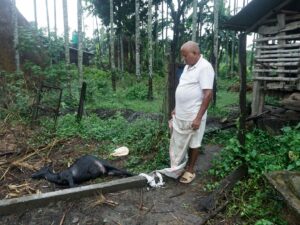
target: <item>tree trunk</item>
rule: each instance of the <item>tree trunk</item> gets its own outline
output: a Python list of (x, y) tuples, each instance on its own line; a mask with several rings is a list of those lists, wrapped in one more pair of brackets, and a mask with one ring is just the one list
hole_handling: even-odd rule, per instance
[(123, 39), (123, 35), (121, 32), (120, 38), (120, 42), (121, 56), (121, 70), (123, 76), (124, 70), (124, 48)]
[(152, 45), (152, 0), (149, 0), (148, 3), (148, 44), (149, 62), (149, 75), (148, 92), (148, 99), (151, 100), (153, 99), (153, 94), (152, 79), (153, 73), (152, 62), (153, 64), (152, 59), (153, 52)]
[(164, 30), (166, 30), (165, 34), (166, 38), (167, 41), (168, 37), (168, 30), (169, 24), (168, 26), (169, 20), (168, 22), (169, 18), (169, 9), (167, 5), (166, 7), (166, 29)]
[(64, 26), (64, 36), (65, 58), (66, 63), (67, 67), (69, 66), (70, 62), (69, 45), (69, 35), (68, 18), (68, 9), (67, 0), (63, 0), (63, 10)]
[(55, 39), (57, 39), (57, 23), (56, 8), (56, 0), (54, 0), (54, 25)]
[[(154, 10), (155, 14), (153, 15), (155, 15), (154, 32), (155, 37), (154, 46), (154, 65), (156, 66), (158, 65), (159, 57), (160, 56), (158, 50), (158, 32), (159, 34), (158, 27), (159, 20), (158, 17), (158, 13), (159, 9), (158, 6), (158, 2), (156, 2), (155, 5), (155, 12)], [(151, 13), (152, 15), (152, 10)], [(153, 43), (152, 44), (153, 46)]]
[(162, 0), (161, 3), (161, 31), (162, 49), (163, 53), (162, 56), (162, 60), (164, 60), (165, 54), (165, 47), (164, 32), (164, 25), (165, 27), (164, 18), (164, 0)]
[(82, 4), (81, 0), (77, 0), (77, 12), (78, 30), (78, 67), (79, 83), (79, 87), (82, 87), (83, 79), (83, 65), (82, 67), (83, 59), (83, 41), (82, 24)]
[(117, 48), (117, 66), (119, 72), (121, 69), (121, 58), (120, 43), (120, 34), (117, 39), (117, 46), (116, 44)]
[(69, 36), (68, 19), (68, 11), (67, 0), (63, 0), (63, 10), (64, 28), (64, 40), (65, 56), (65, 60), (66, 68), (68, 76), (68, 86), (69, 96), (71, 96), (71, 76), (68, 70), (69, 70), (70, 59), (69, 48)]
[(12, 0), (12, 18), (14, 29), (14, 39), (13, 39), (15, 54), (15, 65), (17, 74), (21, 73), (20, 72), (20, 59), (18, 45), (19, 45), (19, 41), (18, 24), (18, 16), (17, 12), (16, 1), (14, 0)]
[(139, 11), (140, 9), (139, 0), (135, 0), (135, 25), (136, 43), (136, 53), (135, 51), (136, 57), (136, 75), (138, 82), (141, 78), (140, 65), (140, 30), (139, 26), (140, 22)]
[(161, 4), (162, 2), (161, 8), (162, 12), (162, 16), (161, 14), (162, 17), (161, 25), (162, 27), (162, 41), (164, 44), (164, 0), (162, 0)]
[(217, 85), (218, 67), (218, 41), (219, 23), (219, 0), (214, 0), (214, 55), (214, 65), (215, 75), (214, 82), (213, 99), (213, 104), (215, 107), (216, 103), (216, 96), (217, 91), (216, 89)]
[(48, 39), (49, 43), (48, 50), (50, 54), (50, 64), (52, 67), (52, 52), (51, 54), (52, 50), (51, 52), (52, 47), (51, 49), (52, 43), (50, 33), (50, 26), (49, 17), (48, 4), (48, 0), (46, 0), (46, 11), (47, 23)]
[(101, 51), (102, 53), (101, 48), (101, 41), (99, 28), (98, 21), (97, 17), (95, 17), (96, 23), (97, 34), (98, 48), (98, 54), (97, 52), (98, 56), (98, 62), (95, 64), (99, 65), (97, 66), (99, 69), (102, 64), (101, 57), (102, 59), (101, 55)]
[(38, 28), (37, 14), (37, 11), (36, 0), (34, 0), (34, 11), (35, 25), (36, 31)]
[(116, 86), (115, 69), (115, 64), (114, 51), (115, 53), (114, 46), (114, 29), (113, 25), (114, 21), (113, 14), (113, 0), (110, 0), (110, 51), (111, 67), (111, 71), (112, 87), (113, 91), (116, 91)]
[(202, 16), (201, 16), (203, 11), (204, 5), (204, 3), (201, 3), (199, 11), (200, 15), (199, 24), (199, 38), (198, 36), (199, 43), (199, 47), (201, 51), (202, 43), (202, 31), (203, 23)]
[(196, 38), (197, 24), (197, 6), (198, 0), (193, 0), (193, 9), (192, 24), (192, 41), (196, 42)]

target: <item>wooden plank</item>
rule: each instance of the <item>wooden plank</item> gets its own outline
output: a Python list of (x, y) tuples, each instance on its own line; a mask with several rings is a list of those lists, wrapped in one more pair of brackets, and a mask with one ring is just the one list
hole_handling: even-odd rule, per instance
[[(299, 13), (295, 15), (287, 15), (286, 17), (286, 21), (300, 20), (298, 19), (300, 19), (300, 15)], [(267, 24), (277, 22), (277, 19), (273, 18), (271, 19), (265, 20), (263, 24)]]
[(253, 80), (256, 81), (284, 81), (295, 82), (299, 80), (300, 80), (300, 78), (298, 77), (293, 78), (287, 77), (268, 77), (264, 76), (266, 77), (254, 77)]
[(297, 74), (299, 73), (299, 69), (293, 70), (277, 69), (255, 69), (252, 71), (256, 72), (269, 73), (293, 73)]
[(41, 207), (46, 205), (51, 202), (55, 201), (64, 200), (72, 200), (85, 197), (90, 197), (96, 194), (103, 193), (107, 193), (116, 192), (128, 189), (145, 187), (147, 184), (147, 179), (141, 176), (132, 176), (134, 177), (125, 178), (111, 181), (107, 182), (89, 185), (66, 189), (52, 192), (37, 194), (30, 195), (18, 198), (0, 200), (0, 215), (5, 215), (16, 212), (21, 212), (25, 210), (30, 208)]
[(300, 219), (300, 200), (296, 193), (294, 193), (298, 191), (297, 189), (296, 190), (292, 190), (296, 188), (298, 188), (293, 186), (292, 178), (299, 177), (300, 173), (297, 171), (273, 171), (275, 172), (270, 172), (264, 175), (267, 179), (274, 189), (278, 191), (284, 199), (284, 200), (293, 211), (296, 217), (296, 218)]
[(263, 63), (255, 64), (256, 67), (262, 66), (265, 67), (269, 67), (284, 66), (299, 66), (300, 64), (300, 62), (282, 62), (280, 63)]
[(289, 48), (300, 47), (300, 43), (287, 43), (289, 44), (284, 44), (278, 45), (280, 44), (268, 45), (264, 45), (256, 46), (257, 49), (274, 49)]
[(285, 54), (267, 54), (259, 56), (254, 57), (256, 58), (260, 58), (258, 59), (263, 58), (277, 58), (282, 57), (280, 58), (291, 57), (300, 57), (300, 53), (289, 53)]
[(278, 26), (277, 25), (275, 26), (266, 26), (264, 25), (259, 27), (257, 32), (263, 35), (277, 34), (280, 31)]
[(285, 53), (300, 53), (300, 49), (299, 48), (297, 49), (281, 49), (267, 50), (263, 50), (262, 49), (261, 54), (270, 54)]
[(287, 31), (294, 30), (300, 28), (300, 21), (295, 21), (297, 22), (291, 22), (293, 23), (286, 24), (285, 28), (280, 31)]
[(299, 62), (300, 60), (300, 58), (285, 58), (269, 59), (264, 59), (256, 58), (255, 61), (260, 62)]
[(270, 41), (271, 40), (285, 40), (298, 39), (300, 38), (300, 34), (296, 34), (292, 35), (288, 35), (280, 36), (268, 37), (255, 39), (254, 42)]

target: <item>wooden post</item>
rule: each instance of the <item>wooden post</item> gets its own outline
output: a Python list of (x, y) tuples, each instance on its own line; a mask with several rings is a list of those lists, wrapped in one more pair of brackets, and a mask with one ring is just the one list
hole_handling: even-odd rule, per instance
[(79, 108), (78, 106), (77, 121), (80, 122), (81, 120), (83, 115), (84, 105), (85, 98), (86, 94), (86, 82), (83, 82), (82, 85), (80, 97)]
[[(277, 17), (278, 22), (278, 26), (279, 30), (281, 30), (285, 28), (285, 14), (278, 14)], [(286, 40), (284, 39), (279, 39), (278, 41), (278, 45), (282, 45), (286, 44)], [(286, 34), (286, 32), (280, 32), (278, 35), (278, 37), (285, 36)], [(283, 73), (278, 73), (279, 78), (280, 77), (284, 77), (286, 75)], [(284, 67), (279, 67), (276, 69), (280, 70), (284, 70), (286, 68)], [(280, 83), (280, 85), (284, 86), (285, 82), (282, 81), (278, 83)], [(280, 48), (277, 49), (280, 50)]]
[(172, 63), (172, 61), (169, 65), (168, 82), (168, 99), (167, 97), (168, 107), (167, 118), (169, 118), (172, 111), (174, 110), (175, 106), (175, 93), (177, 86), (179, 82), (179, 79), (183, 71), (185, 65), (184, 64)]
[[(254, 72), (253, 91), (252, 100), (252, 104), (251, 109), (252, 107), (251, 114), (252, 116), (256, 115), (262, 112), (263, 111), (264, 97), (264, 91), (262, 86), (263, 81), (257, 80), (254, 79), (257, 77), (259, 77), (259, 72)], [(261, 54), (262, 49), (261, 51), (260, 45), (261, 46), (264, 44), (261, 42), (257, 42), (256, 55), (256, 57), (259, 57)], [(258, 37), (259, 39), (260, 35), (258, 35)], [(255, 66), (256, 68), (256, 65)]]
[(238, 137), (240, 144), (244, 150), (245, 144), (245, 138), (246, 126), (245, 128), (246, 122), (246, 36), (248, 36), (244, 33), (239, 34), (239, 65), (240, 85), (239, 101), (240, 107), (240, 114), (238, 132)]

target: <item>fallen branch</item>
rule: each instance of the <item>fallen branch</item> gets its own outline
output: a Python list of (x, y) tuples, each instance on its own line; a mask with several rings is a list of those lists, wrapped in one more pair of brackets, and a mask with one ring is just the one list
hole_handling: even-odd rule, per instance
[[(212, 134), (217, 132), (221, 130), (230, 129), (228, 128), (236, 127), (237, 124), (234, 122), (235, 123), (230, 123), (226, 125), (219, 128), (214, 129), (210, 130), (207, 131), (206, 134)], [(271, 112), (268, 110), (266, 111), (265, 111), (257, 115), (248, 117), (245, 121), (249, 121), (258, 119), (259, 118), (265, 114)]]
[(8, 164), (12, 164), (12, 165), (16, 164), (17, 165), (22, 162), (35, 155), (50, 148), (51, 149), (56, 145), (64, 141), (66, 139), (59, 139), (61, 140), (54, 139), (54, 141), (48, 144), (44, 147), (36, 149), (31, 149), (31, 151), (34, 151), (29, 154), (24, 155), (17, 158), (12, 159), (4, 162), (0, 162), (0, 166)]
[(229, 202), (227, 201), (224, 203), (215, 210), (204, 217), (203, 221), (198, 225), (205, 225), (208, 221), (212, 219), (217, 215), (219, 214), (219, 212), (223, 211), (225, 207), (226, 207)]
[(210, 194), (207, 196), (201, 197), (199, 200), (198, 210), (203, 211), (209, 212), (215, 209), (220, 199), (222, 199), (227, 196), (229, 192), (233, 189), (234, 185), (240, 180), (247, 175), (247, 166), (245, 165), (241, 165), (234, 171), (221, 181), (219, 187)]

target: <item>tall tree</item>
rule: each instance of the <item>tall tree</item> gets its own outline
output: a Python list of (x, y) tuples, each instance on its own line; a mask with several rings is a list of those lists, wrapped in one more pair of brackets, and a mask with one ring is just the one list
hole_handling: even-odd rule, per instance
[(97, 56), (98, 54), (98, 60), (97, 65), (100, 65), (98, 66), (102, 65), (101, 56), (101, 46), (102, 48), (101, 43), (100, 32), (98, 23), (98, 19), (96, 15), (95, 17), (96, 25), (97, 33), (98, 47), (97, 51), (98, 50)]
[(168, 24), (169, 26), (168, 22), (169, 24), (168, 18), (169, 20), (169, 11), (167, 5), (166, 7), (166, 18), (165, 33), (165, 37), (167, 41), (168, 39)]
[(36, 31), (38, 28), (37, 14), (37, 9), (36, 0), (34, 0), (34, 11), (35, 25)]
[(136, 76), (138, 81), (139, 81), (141, 77), (140, 66), (140, 26), (140, 18), (139, 14), (140, 8), (139, 0), (135, 0), (135, 27), (136, 45)]
[(49, 13), (48, 4), (48, 0), (45, 0), (46, 8), (46, 14), (47, 24), (47, 28), (49, 43), (50, 41), (50, 28)]
[(82, 67), (83, 59), (83, 41), (82, 24), (82, 2), (81, 0), (77, 0), (77, 13), (78, 31), (78, 69), (79, 81), (79, 85), (81, 88), (83, 81), (83, 65)]
[(18, 16), (17, 12), (16, 1), (14, 0), (12, 0), (12, 18), (14, 30), (14, 39), (13, 39), (15, 54), (15, 62), (16, 72), (19, 73), (20, 73), (20, 59), (18, 47), (19, 43), (18, 23)]
[(56, 7), (56, 0), (54, 0), (54, 25), (55, 39), (57, 39), (57, 22)]
[(113, 0), (110, 0), (110, 47), (111, 65), (111, 71), (112, 87), (114, 91), (116, 91), (116, 87), (115, 70), (115, 62), (114, 53), (115, 55), (114, 46), (114, 19), (113, 10), (114, 4)]
[(152, 83), (153, 77), (153, 60), (152, 55), (153, 57), (152, 39), (152, 0), (149, 0), (148, 3), (148, 45), (149, 63), (149, 70), (148, 87), (148, 99), (151, 100), (153, 99), (153, 81)]
[(49, 41), (48, 50), (50, 53), (50, 64), (52, 67), (52, 47), (51, 49), (52, 44), (50, 30), (49, 12), (48, 5), (48, 0), (45, 0), (46, 6), (46, 14), (47, 24), (48, 40)]
[(65, 55), (66, 65), (68, 66), (70, 63), (69, 45), (69, 35), (68, 18), (68, 9), (67, 0), (63, 0), (63, 10), (64, 26), (64, 39)]
[(123, 35), (121, 32), (120, 37), (120, 42), (121, 56), (121, 72), (123, 76), (124, 68), (124, 50), (123, 39)]
[(218, 43), (219, 37), (218, 39), (219, 31), (219, 0), (214, 0), (214, 55), (213, 59), (214, 58), (213, 62), (214, 66), (215, 74), (213, 98), (213, 105), (216, 105), (216, 96), (217, 89), (216, 91), (217, 84), (216, 86), (217, 81), (218, 71), (218, 55), (219, 41)]
[(66, 68), (68, 72), (68, 86), (69, 96), (71, 96), (71, 76), (68, 70), (69, 68), (70, 61), (69, 46), (69, 35), (68, 18), (68, 9), (67, 0), (63, 0), (63, 11), (64, 29), (64, 40), (65, 58)]
[(193, 7), (192, 22), (192, 41), (196, 42), (196, 38), (197, 24), (197, 6), (198, 0), (193, 0)]
[(175, 9), (175, 5), (173, 1), (171, 0), (166, 0), (167, 3), (170, 9), (170, 14), (173, 21), (173, 39), (171, 45), (171, 62), (175, 63), (177, 54), (178, 53), (179, 37), (180, 30), (179, 27), (181, 25), (180, 18), (184, 16), (183, 15), (187, 7), (191, 2), (190, 0), (186, 0), (182, 1), (178, 0), (177, 3), (177, 10)]

